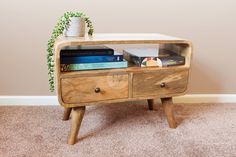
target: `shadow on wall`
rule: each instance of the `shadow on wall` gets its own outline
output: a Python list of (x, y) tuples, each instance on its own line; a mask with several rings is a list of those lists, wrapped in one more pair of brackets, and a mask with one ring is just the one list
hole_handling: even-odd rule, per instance
[[(211, 67), (210, 67), (207, 65), (198, 60), (195, 60), (193, 59), (192, 65), (190, 73), (189, 87), (188, 93), (195, 94), (218, 94), (222, 93), (224, 88), (220, 82), (220, 77), (217, 71)], [(201, 91), (201, 93), (198, 92)], [(216, 77), (213, 76), (218, 76)]]

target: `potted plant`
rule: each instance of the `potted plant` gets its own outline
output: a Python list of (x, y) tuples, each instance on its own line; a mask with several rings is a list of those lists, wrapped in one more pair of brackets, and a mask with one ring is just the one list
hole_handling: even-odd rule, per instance
[(54, 43), (58, 36), (62, 35), (64, 33), (65, 36), (76, 36), (83, 37), (85, 33), (85, 23), (87, 24), (88, 30), (88, 35), (92, 35), (94, 30), (93, 27), (92, 23), (89, 18), (90, 17), (86, 16), (83, 12), (67, 12), (62, 16), (60, 17), (52, 32), (51, 36), (48, 41), (47, 48), (47, 63), (48, 67), (49, 83), (50, 91), (53, 92), (54, 90), (54, 56), (53, 51)]

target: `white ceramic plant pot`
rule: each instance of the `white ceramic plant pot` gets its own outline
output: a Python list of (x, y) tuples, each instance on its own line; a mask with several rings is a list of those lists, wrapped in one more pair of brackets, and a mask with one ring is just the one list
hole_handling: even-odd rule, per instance
[(71, 36), (76, 37), (74, 36), (83, 37), (85, 36), (85, 23), (84, 19), (82, 19), (78, 17), (71, 17), (70, 20), (71, 20), (68, 27), (64, 30), (64, 35), (67, 36)]

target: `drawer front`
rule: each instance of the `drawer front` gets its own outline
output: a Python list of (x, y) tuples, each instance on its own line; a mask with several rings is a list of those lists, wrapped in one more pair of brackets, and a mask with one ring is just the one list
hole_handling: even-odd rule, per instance
[(115, 75), (97, 76), (85, 77), (67, 78), (61, 79), (61, 90), (62, 100), (66, 103), (82, 103), (99, 101), (115, 99), (124, 98), (128, 98), (128, 74), (117, 74), (119, 75)]
[(182, 93), (187, 89), (188, 75), (188, 70), (186, 69), (175, 69), (167, 69), (165, 70), (161, 70), (156, 72), (138, 73), (134, 74), (133, 77), (133, 97), (146, 96), (153, 96), (155, 95), (160, 96), (164, 96), (174, 94)]

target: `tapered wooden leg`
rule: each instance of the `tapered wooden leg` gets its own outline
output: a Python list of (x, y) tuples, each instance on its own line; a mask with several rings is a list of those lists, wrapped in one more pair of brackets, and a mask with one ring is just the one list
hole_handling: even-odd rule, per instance
[(153, 110), (154, 100), (155, 99), (148, 99), (147, 102), (148, 102), (148, 106), (149, 110)]
[(172, 98), (161, 98), (162, 104), (164, 105), (164, 109), (167, 119), (168, 123), (170, 128), (175, 128), (177, 127), (173, 112), (173, 103)]
[(66, 108), (64, 109), (63, 120), (69, 120), (69, 119), (71, 112), (72, 108)]
[(68, 144), (72, 145), (76, 143), (77, 136), (79, 131), (80, 127), (85, 111), (85, 106), (80, 106), (82, 107), (77, 107), (73, 108), (72, 113), (72, 119), (71, 130), (68, 140)]

